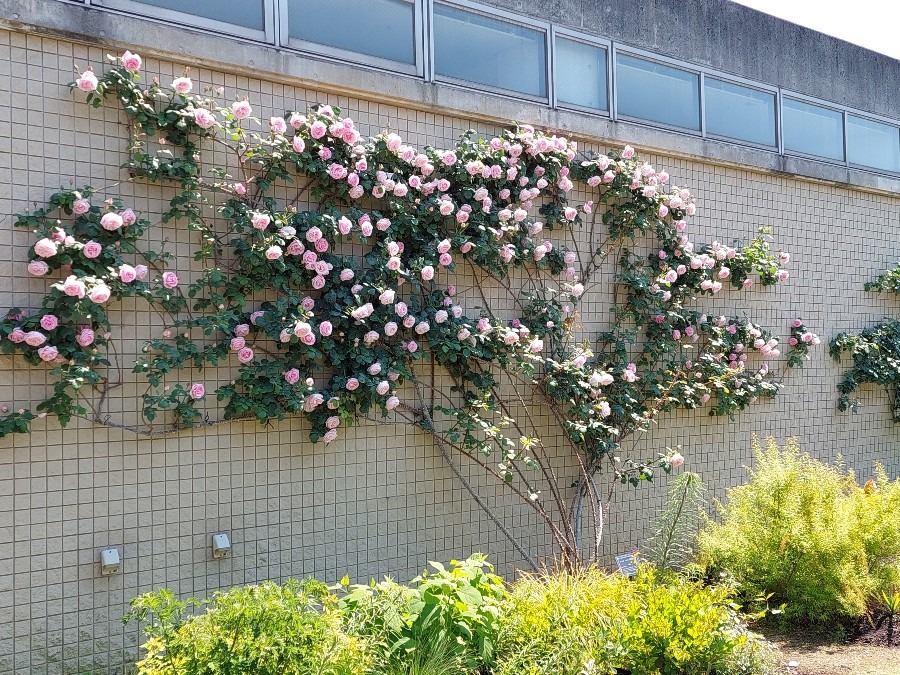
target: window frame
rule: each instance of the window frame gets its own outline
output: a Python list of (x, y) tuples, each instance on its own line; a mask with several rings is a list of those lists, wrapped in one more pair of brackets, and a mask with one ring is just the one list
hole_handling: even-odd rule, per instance
[[(464, 0), (429, 0), (429, 16), (427, 37), (429, 58), (428, 82), (447, 84), (472, 90), (484, 91), (531, 102), (543, 103), (549, 105), (553, 98), (553, 69), (552, 26), (551, 22), (544, 22), (520, 17), (512, 13)], [(523, 92), (484, 84), (438, 74), (434, 57), (435, 43), (435, 28), (434, 9), (436, 5), (444, 5), (477, 15), (541, 32), (544, 36), (544, 55), (545, 63), (544, 74), (547, 92), (546, 96), (535, 96)]]
[[(774, 152), (778, 152), (780, 148), (781, 124), (779, 88), (711, 70), (702, 70), (701, 75), (701, 86), (704, 90), (702, 95), (703, 103), (703, 137)], [(744, 139), (739, 139), (729, 136), (710, 132), (707, 127), (707, 101), (705, 93), (706, 78), (772, 95), (774, 120), (774, 138), (772, 144), (762, 144)]]
[(886, 118), (881, 118), (878, 116), (849, 109), (844, 111), (845, 156), (849, 167), (856, 168), (892, 176), (900, 175), (900, 165), (896, 171), (864, 164), (856, 163), (850, 161), (849, 152), (850, 141), (849, 134), (849, 120), (850, 116), (891, 127), (897, 132), (898, 145), (900, 145), (900, 122)]
[(426, 73), (425, 54), (425, 19), (427, 0), (399, 0), (413, 7), (413, 34), (415, 63), (411, 64), (334, 47), (290, 36), (289, 22), (290, 0), (277, 0), (279, 15), (277, 21), (279, 30), (278, 43), (280, 47), (301, 52), (307, 55), (345, 62), (358, 66), (367, 66), (397, 74), (413, 76), (419, 78), (424, 78)]
[[(136, 15), (146, 19), (168, 22), (189, 27), (209, 30), (216, 33), (261, 42), (272, 45), (276, 44), (275, 10), (276, 0), (263, 0), (263, 31), (184, 12), (162, 8), (136, 0), (90, 0), (84, 5), (104, 9), (110, 9)], [(148, 14), (151, 9), (153, 14)]]
[[(780, 102), (782, 107), (781, 117), (782, 123), (782, 147), (781, 152), (784, 157), (795, 157), (814, 160), (834, 165), (840, 165), (849, 167), (847, 149), (847, 131), (846, 126), (847, 108), (836, 104), (782, 89)], [(841, 126), (843, 159), (836, 159), (787, 149), (784, 139), (784, 114), (783, 109), (785, 100), (798, 102), (836, 112), (841, 114)]]
[[(613, 88), (612, 42), (601, 38), (551, 24), (552, 51), (554, 52), (552, 78), (552, 96), (550, 105), (553, 109), (572, 110), (602, 117), (612, 119), (613, 101)], [(556, 44), (557, 36), (572, 41), (603, 49), (606, 56), (606, 92), (607, 106), (606, 110), (584, 106), (572, 103), (559, 101), (556, 83)]]
[[(612, 119), (630, 122), (654, 128), (663, 129), (698, 137), (705, 137), (704, 122), (704, 107), (702, 81), (702, 70), (697, 66), (688, 63), (667, 58), (648, 52), (617, 43), (613, 43), (612, 48), (613, 52), (615, 79), (612, 85), (615, 93), (615, 115)], [(698, 90), (697, 112), (698, 128), (696, 129), (674, 125), (624, 114), (619, 111), (619, 80), (617, 70), (617, 60), (620, 53), (624, 55), (663, 66), (691, 73), (697, 76)]]

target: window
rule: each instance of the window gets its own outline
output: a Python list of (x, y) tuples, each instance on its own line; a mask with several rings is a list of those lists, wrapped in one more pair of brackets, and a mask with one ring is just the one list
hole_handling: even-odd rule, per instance
[[(288, 0), (288, 33), (292, 43), (294, 39), (304, 42), (409, 65), (414, 67), (419, 64), (417, 38), (420, 32), (416, 30), (417, 16), (415, 3), (410, 0), (334, 0)], [(322, 52), (321, 47), (315, 47), (316, 51)]]
[(458, 8), (436, 3), (434, 7), (434, 69), (437, 76), (465, 81), (524, 94), (538, 98), (548, 98), (547, 83), (546, 31), (527, 27)]
[(783, 126), (784, 148), (786, 152), (794, 152), (842, 161), (844, 160), (843, 136), (843, 116), (841, 112), (799, 101), (785, 98), (783, 102)]
[[(182, 23), (247, 37), (266, 39), (271, 31), (267, 31), (267, 0), (191, 0), (187, 2), (180, 0), (93, 0), (93, 4), (139, 13), (150, 17)], [(197, 16), (203, 21), (196, 21)]]
[(699, 76), (695, 73), (656, 63), (619, 52), (616, 57), (617, 111), (619, 115), (697, 131), (700, 131)]
[(900, 131), (897, 127), (848, 114), (847, 123), (847, 152), (849, 162), (893, 172), (900, 172)]
[(607, 49), (598, 46), (562, 37), (557, 35), (555, 39), (555, 48), (554, 59), (556, 98), (559, 103), (605, 111), (609, 110), (607, 89)]
[(775, 146), (777, 142), (776, 135), (775, 94), (708, 77), (704, 77), (704, 97), (706, 133), (731, 138), (761, 145)]

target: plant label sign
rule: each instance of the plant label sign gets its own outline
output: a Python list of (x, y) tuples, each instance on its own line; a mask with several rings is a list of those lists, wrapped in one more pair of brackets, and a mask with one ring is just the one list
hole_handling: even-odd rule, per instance
[(639, 556), (638, 552), (622, 554), (615, 556), (616, 562), (619, 572), (625, 576), (632, 578), (636, 575), (638, 570)]

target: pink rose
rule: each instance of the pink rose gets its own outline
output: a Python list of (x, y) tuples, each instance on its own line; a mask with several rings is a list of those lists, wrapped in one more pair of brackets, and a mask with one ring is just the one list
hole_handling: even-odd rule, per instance
[(81, 91), (88, 92), (92, 92), (96, 90), (98, 86), (98, 79), (90, 69), (81, 74), (81, 75), (76, 81), (76, 85)]
[(134, 281), (137, 277), (137, 273), (135, 268), (128, 264), (124, 264), (120, 266), (118, 274), (121, 281), (125, 283), (130, 283)]
[(803, 324), (802, 320), (798, 318), (798, 319), (793, 320), (791, 324), (793, 328), (800, 328)]
[(269, 260), (276, 260), (282, 257), (283, 252), (280, 246), (275, 245), (271, 245), (265, 252), (265, 257)]
[(289, 370), (284, 372), (283, 376), (286, 382), (292, 385), (296, 384), (300, 378), (300, 374), (298, 369), (293, 368)]
[(327, 445), (336, 440), (338, 435), (336, 429), (329, 429), (322, 437), (323, 442)]
[(164, 287), (168, 289), (172, 289), (176, 287), (179, 283), (179, 279), (176, 273), (170, 271), (163, 273), (162, 278), (162, 282)]
[(34, 250), (37, 255), (43, 258), (48, 258), (57, 254), (58, 250), (57, 244), (49, 238), (44, 238), (35, 243)]
[(315, 139), (319, 139), (323, 137), (326, 133), (327, 129), (326, 125), (320, 121), (315, 121), (310, 127), (310, 133), (311, 137)]
[(252, 112), (252, 108), (247, 100), (243, 100), (241, 101), (235, 101), (231, 107), (235, 118), (240, 119), (248, 118)]
[(195, 123), (202, 129), (207, 129), (216, 124), (216, 117), (208, 109), (202, 108), (195, 109), (193, 114)]
[(46, 337), (41, 333), (37, 331), (31, 331), (26, 333), (24, 337), (24, 341), (30, 346), (34, 347), (38, 347), (46, 342)]
[(86, 286), (82, 281), (73, 276), (69, 276), (62, 284), (62, 289), (65, 295), (72, 297), (76, 297), (80, 299), (85, 297), (86, 291)]
[(16, 327), (8, 336), (8, 339), (12, 342), (17, 344), (22, 342), (26, 340), (26, 334), (20, 327)]
[(97, 304), (102, 304), (109, 300), (111, 293), (109, 287), (102, 283), (100, 283), (91, 288), (88, 296), (91, 301)]
[(261, 230), (265, 230), (271, 222), (271, 217), (267, 214), (255, 212), (252, 216), (251, 219), (252, 226), (256, 229)]
[(27, 269), (30, 274), (34, 276), (42, 276), (46, 275), (49, 271), (49, 266), (44, 261), (40, 260), (32, 260), (28, 265)]
[(59, 355), (57, 347), (52, 346), (46, 346), (39, 349), (38, 354), (41, 359), (46, 362), (50, 362), (55, 360)]
[(321, 275), (317, 275), (312, 279), (311, 284), (314, 289), (319, 290), (323, 288), (326, 282), (325, 277)]
[(669, 465), (674, 468), (677, 468), (683, 465), (685, 461), (685, 459), (678, 451), (671, 456), (668, 460)]
[(249, 326), (246, 324), (237, 324), (233, 329), (233, 333), (237, 336), (243, 337), (249, 335)]
[(125, 226), (129, 226), (133, 224), (137, 221), (137, 217), (135, 213), (131, 208), (126, 208), (121, 214), (122, 219)]
[(40, 320), (40, 324), (42, 328), (48, 331), (53, 330), (58, 326), (59, 320), (55, 315), (51, 314), (45, 314)]
[(135, 270), (138, 280), (142, 280), (146, 278), (149, 271), (146, 265), (140, 264), (135, 266)]
[(190, 93), (192, 89), (192, 81), (187, 77), (179, 77), (174, 80), (171, 85), (174, 90), (179, 94), (185, 95)]
[(341, 180), (346, 177), (348, 173), (347, 169), (343, 166), (336, 163), (332, 163), (327, 170), (330, 177), (334, 180)]
[(249, 347), (244, 347), (238, 351), (238, 360), (243, 363), (248, 363), (253, 360), (254, 356), (253, 350)]
[(195, 400), (198, 400), (204, 397), (205, 393), (205, 387), (202, 383), (196, 382), (191, 385), (189, 393), (190, 397)]
[(376, 390), (379, 395), (385, 395), (389, 392), (390, 388), (389, 381), (380, 381), (376, 387)]
[(287, 123), (283, 117), (274, 116), (269, 119), (270, 128), (273, 132), (277, 134), (284, 134), (287, 129)]
[(131, 53), (127, 49), (121, 59), (123, 66), (126, 71), (134, 73), (140, 70), (143, 61), (139, 55)]
[(395, 409), (399, 406), (400, 402), (399, 398), (395, 396), (390, 396), (385, 403), (385, 408), (390, 411)]
[(90, 202), (86, 199), (77, 199), (73, 204), (72, 208), (73, 212), (77, 215), (81, 215), (85, 214), (89, 212), (91, 207)]
[(339, 276), (340, 280), (345, 282), (353, 279), (355, 275), (352, 269), (346, 268), (341, 271)]
[(91, 345), (94, 341), (95, 337), (94, 331), (89, 328), (83, 328), (80, 332), (76, 338), (76, 342), (82, 347), (87, 347)]
[(418, 350), (418, 345), (415, 341), (411, 341), (407, 344), (406, 348), (410, 353), (414, 353)]
[(110, 212), (103, 215), (100, 222), (101, 226), (108, 231), (115, 231), (122, 227), (123, 223), (123, 220), (121, 216), (115, 213)]
[(426, 281), (431, 281), (434, 277), (434, 268), (429, 265), (422, 267), (421, 274), (421, 278)]
[(333, 327), (330, 321), (322, 321), (319, 325), (319, 332), (323, 337), (327, 337), (331, 335), (333, 331)]
[(321, 405), (324, 401), (324, 396), (318, 393), (314, 393), (306, 397), (304, 401), (304, 410), (307, 412), (312, 412)]
[(354, 377), (348, 379), (346, 386), (347, 391), (353, 391), (358, 388), (360, 383), (358, 379)]

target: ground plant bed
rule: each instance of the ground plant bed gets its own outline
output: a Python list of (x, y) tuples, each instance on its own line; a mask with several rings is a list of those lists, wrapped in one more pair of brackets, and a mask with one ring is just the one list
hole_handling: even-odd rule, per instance
[(887, 646), (887, 625), (873, 631), (870, 624), (868, 629), (848, 640), (837, 641), (814, 631), (798, 631), (768, 636), (781, 651), (786, 673), (797, 675), (841, 675), (845, 674), (864, 675), (900, 675), (900, 649), (897, 645), (895, 634), (891, 647)]

